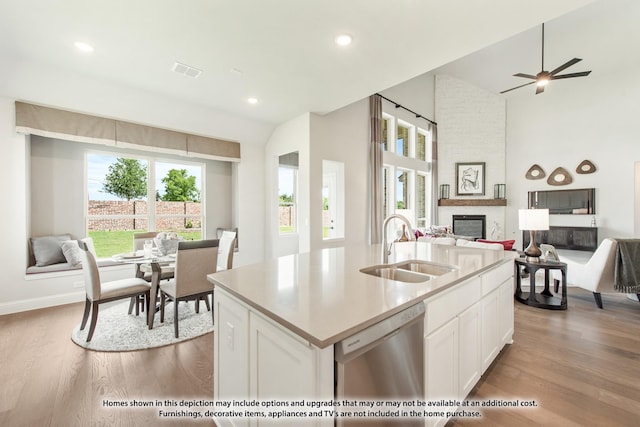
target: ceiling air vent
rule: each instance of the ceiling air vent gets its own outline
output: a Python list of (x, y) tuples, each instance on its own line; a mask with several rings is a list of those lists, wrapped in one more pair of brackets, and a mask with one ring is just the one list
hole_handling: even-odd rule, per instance
[(202, 70), (187, 65), (182, 63), (176, 62), (175, 62), (172, 69), (174, 72), (188, 76), (193, 78), (197, 78), (202, 72)]

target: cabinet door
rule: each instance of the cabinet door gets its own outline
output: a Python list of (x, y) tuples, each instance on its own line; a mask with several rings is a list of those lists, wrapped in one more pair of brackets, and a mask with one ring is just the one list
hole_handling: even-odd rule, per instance
[[(459, 346), (458, 317), (450, 321), (429, 335), (425, 339), (425, 400), (456, 399), (459, 397), (459, 374), (458, 369), (459, 365), (458, 360)], [(428, 425), (435, 426), (445, 425), (446, 421), (445, 417), (440, 419), (428, 419)], [(449, 411), (456, 408), (440, 408), (445, 412)]]
[(514, 321), (514, 289), (513, 280), (509, 279), (502, 284), (498, 290), (499, 294), (498, 328), (498, 338), (501, 347), (507, 344), (513, 343)]
[[(225, 400), (233, 398), (246, 398), (249, 394), (249, 383), (248, 368), (249, 364), (248, 353), (248, 338), (249, 312), (247, 308), (225, 293), (216, 288), (214, 301), (216, 321), (216, 330), (214, 342), (214, 398)], [(219, 366), (225, 367), (222, 371)]]
[(485, 371), (496, 357), (500, 350), (498, 336), (498, 297), (499, 291), (496, 289), (481, 300), (481, 328), (482, 334), (481, 343), (482, 371)]
[(458, 316), (459, 329), (459, 395), (460, 399), (465, 398), (480, 378), (482, 373), (481, 352), (481, 332), (480, 303), (476, 303)]
[[(330, 400), (334, 398), (334, 354), (333, 346), (320, 349), (310, 344), (300, 337), (258, 314), (251, 312), (249, 322), (249, 358), (250, 398), (261, 400), (283, 399), (299, 401), (303, 399)], [(333, 426), (333, 418), (321, 418), (314, 421), (315, 426)], [(251, 425), (273, 424), (273, 420), (257, 418), (251, 420)], [(300, 425), (300, 421), (292, 419), (290, 423), (286, 421), (278, 422), (278, 425)]]

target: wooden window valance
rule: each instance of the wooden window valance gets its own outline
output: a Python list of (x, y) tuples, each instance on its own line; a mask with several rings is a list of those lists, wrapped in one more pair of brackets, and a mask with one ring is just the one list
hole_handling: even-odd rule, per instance
[(227, 161), (240, 161), (240, 144), (236, 142), (194, 135), (143, 125), (47, 107), (16, 101), (15, 105), (16, 113), (16, 133), (31, 134), (80, 142), (90, 143), (181, 155), (193, 157)]

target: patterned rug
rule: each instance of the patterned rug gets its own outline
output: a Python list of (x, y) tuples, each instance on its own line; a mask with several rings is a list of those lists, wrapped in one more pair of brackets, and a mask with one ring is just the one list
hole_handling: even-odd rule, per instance
[(132, 351), (164, 346), (177, 343), (197, 337), (213, 331), (212, 314), (206, 308), (205, 304), (200, 303), (200, 313), (196, 315), (194, 301), (179, 303), (179, 338), (175, 338), (174, 334), (173, 313), (174, 303), (167, 304), (165, 311), (165, 322), (160, 324), (160, 312), (155, 313), (154, 326), (152, 330), (148, 329), (143, 315), (137, 316), (128, 314), (129, 300), (110, 307), (100, 307), (97, 323), (92, 340), (87, 344), (86, 339), (89, 329), (90, 317), (84, 330), (80, 331), (80, 323), (75, 327), (71, 336), (72, 341), (83, 348), (98, 351)]

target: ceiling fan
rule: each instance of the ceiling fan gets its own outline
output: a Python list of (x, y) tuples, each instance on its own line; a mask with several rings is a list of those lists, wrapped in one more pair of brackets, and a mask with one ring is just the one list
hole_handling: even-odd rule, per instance
[(575, 64), (583, 59), (578, 58), (574, 58), (553, 70), (549, 72), (544, 70), (544, 22), (542, 25), (542, 64), (541, 71), (535, 75), (520, 73), (514, 74), (515, 77), (521, 77), (534, 80), (532, 81), (500, 92), (501, 94), (526, 86), (530, 85), (535, 83), (537, 85), (536, 94), (542, 93), (549, 81), (553, 80), (587, 76), (592, 72), (590, 71), (579, 72), (560, 75), (556, 74)]

